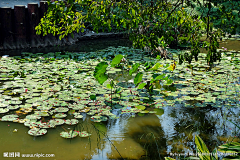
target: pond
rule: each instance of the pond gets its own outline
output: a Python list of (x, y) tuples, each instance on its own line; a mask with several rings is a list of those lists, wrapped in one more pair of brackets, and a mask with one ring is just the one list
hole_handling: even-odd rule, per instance
[[(193, 69), (188, 68), (188, 63), (178, 64), (173, 72), (167, 71), (175, 83), (171, 85), (158, 84), (154, 90), (154, 94), (150, 97), (145, 89), (138, 89), (134, 87), (133, 79), (126, 70), (108, 68), (107, 74), (117, 82), (117, 88), (121, 88), (121, 94), (117, 93), (111, 97), (111, 89), (107, 88), (108, 81), (101, 85), (93, 77), (94, 69), (100, 61), (111, 61), (115, 54), (124, 54), (128, 61), (134, 63), (146, 61), (155, 63), (160, 61), (147, 55), (139, 56), (140, 50), (128, 48), (130, 44), (125, 40), (104, 40), (100, 42), (91, 41), (76, 45), (74, 50), (61, 47), (38, 49), (38, 52), (33, 50), (9, 51), (1, 51), (1, 55), (12, 55), (0, 58), (0, 99), (1, 103), (0, 110), (1, 126), (0, 138), (2, 159), (6, 155), (11, 159), (27, 159), (22, 156), (33, 156), (28, 159), (54, 159), (58, 160), (107, 159), (161, 159), (165, 157), (180, 158), (176, 155), (184, 154), (181, 158), (197, 152), (194, 140), (195, 135), (199, 135), (206, 144), (210, 152), (225, 142), (239, 142), (240, 110), (240, 53), (232, 50), (240, 50), (238, 41), (226, 40), (227, 44), (221, 43), (219, 51), (223, 53), (222, 61), (214, 63), (214, 67), (210, 72), (204, 59), (205, 53), (201, 54), (198, 62), (193, 61)], [(146, 80), (151, 77), (151, 73), (147, 70), (142, 78)], [(161, 65), (172, 64), (173, 60), (161, 60)], [(177, 50), (170, 50), (173, 54), (173, 59), (177, 61)], [(62, 138), (75, 136), (75, 132), (70, 135), (65, 132), (77, 131), (76, 138)], [(47, 128), (46, 131), (36, 132), (35, 128)], [(42, 158), (43, 154), (49, 154), (49, 158)], [(96, 100), (90, 100), (92, 95), (96, 95)], [(166, 71), (161, 69), (157, 70), (162, 73)], [(111, 98), (114, 102), (111, 109)], [(226, 52), (222, 47), (228, 48)], [(41, 136), (31, 136), (35, 135), (42, 134)], [(218, 153), (222, 159), (221, 152)]]

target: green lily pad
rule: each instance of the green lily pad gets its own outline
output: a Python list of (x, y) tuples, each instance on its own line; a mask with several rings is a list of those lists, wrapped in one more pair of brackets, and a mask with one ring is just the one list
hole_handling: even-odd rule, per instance
[(46, 129), (35, 128), (33, 128), (29, 130), (28, 133), (30, 135), (35, 136), (39, 136), (44, 135), (48, 132), (47, 131)]
[(54, 115), (56, 116), (54, 117), (59, 118), (63, 118), (67, 117), (67, 114), (61, 113), (59, 113)]
[(10, 110), (8, 108), (0, 108), (0, 113), (6, 113)]
[(8, 106), (7, 108), (10, 110), (18, 109), (20, 107), (17, 105), (13, 106)]
[(78, 123), (78, 120), (76, 119), (68, 119), (64, 122), (69, 125), (74, 125)]
[(18, 115), (6, 115), (2, 117), (1, 121), (12, 121), (18, 119)]
[(33, 113), (39, 116), (49, 116), (48, 112), (40, 111), (35, 111), (35, 113)]
[(64, 138), (69, 138), (67, 139), (72, 138), (73, 138), (77, 136), (79, 133), (76, 131), (69, 130), (71, 131), (67, 132), (62, 132), (61, 131), (60, 136)]
[(55, 125), (61, 125), (65, 123), (66, 122), (62, 119), (53, 119), (49, 121), (50, 124)]
[(85, 131), (81, 131), (83, 132), (79, 132), (79, 136), (82, 137), (88, 137), (92, 134), (90, 134)]
[(67, 108), (61, 107), (56, 108), (54, 111), (57, 112), (68, 112), (69, 109)]
[(93, 116), (92, 115), (91, 120), (95, 122), (107, 121), (109, 119), (107, 117), (99, 115), (95, 115), (97, 116)]
[(53, 123), (47, 122), (49, 123), (45, 122), (43, 122), (39, 124), (39, 128), (46, 128), (44, 129), (49, 128), (54, 128), (56, 125)]
[(41, 119), (41, 116), (33, 114), (31, 115), (26, 116), (26, 119), (31, 119), (29, 120), (34, 119)]
[(147, 107), (140, 105), (136, 106), (137, 109), (143, 110)]

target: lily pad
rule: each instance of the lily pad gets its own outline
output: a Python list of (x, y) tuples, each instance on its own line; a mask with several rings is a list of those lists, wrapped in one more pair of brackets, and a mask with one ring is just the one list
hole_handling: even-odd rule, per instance
[(31, 119), (29, 120), (34, 119), (40, 119), (41, 117), (41, 116), (33, 114), (31, 115), (26, 116), (26, 119)]
[(107, 121), (109, 119), (107, 117), (99, 115), (95, 115), (97, 116), (93, 116), (92, 115), (91, 120), (95, 122)]
[(63, 118), (67, 117), (67, 114), (61, 113), (59, 113), (54, 115), (56, 116), (54, 117), (59, 118)]
[(88, 137), (92, 134), (90, 134), (85, 131), (81, 131), (83, 132), (79, 132), (79, 136), (82, 137)]
[(60, 135), (61, 137), (66, 138), (72, 138), (76, 137), (79, 133), (76, 131), (69, 130), (71, 131), (67, 132), (61, 132)]
[(39, 127), (42, 128), (54, 128), (56, 125), (53, 123), (47, 122), (49, 123), (45, 122), (43, 122), (39, 124)]
[(69, 109), (67, 108), (61, 107), (56, 108), (54, 111), (57, 112), (68, 112)]
[(48, 132), (47, 131), (46, 129), (35, 128), (33, 128), (29, 130), (28, 133), (30, 135), (35, 136), (39, 136), (44, 135)]
[(78, 120), (76, 119), (68, 119), (64, 122), (69, 125), (74, 125), (78, 123)]
[(53, 119), (49, 121), (50, 124), (55, 125), (61, 125), (65, 123), (66, 122), (62, 119)]
[(1, 121), (13, 121), (17, 119), (18, 119), (18, 115), (6, 115), (2, 117)]
[(0, 113), (6, 113), (10, 110), (8, 108), (0, 108)]

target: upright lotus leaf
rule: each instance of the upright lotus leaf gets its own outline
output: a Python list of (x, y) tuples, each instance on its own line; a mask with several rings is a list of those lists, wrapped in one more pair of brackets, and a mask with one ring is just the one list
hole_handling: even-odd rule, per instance
[(28, 133), (30, 135), (35, 136), (39, 136), (43, 135), (47, 133), (47, 130), (45, 129), (35, 128), (33, 128), (29, 130)]
[(154, 79), (155, 80), (162, 80), (163, 78), (166, 74), (164, 74), (158, 75), (160, 74), (155, 74), (152, 76)]
[(90, 134), (85, 131), (81, 131), (83, 132), (79, 132), (79, 136), (82, 137), (87, 137), (91, 135), (92, 134)]
[(69, 125), (74, 125), (78, 123), (78, 120), (76, 119), (69, 119), (64, 122)]
[(141, 83), (140, 85), (139, 83), (138, 89), (143, 89), (145, 85), (148, 85), (145, 83)]
[(123, 57), (123, 55), (119, 54), (117, 55), (116, 55), (114, 59), (113, 59), (111, 63), (111, 67), (114, 67), (120, 63)]
[(102, 85), (108, 78), (108, 76), (104, 73), (106, 73), (106, 69), (108, 66), (107, 62), (100, 62), (95, 68), (94, 72), (94, 76), (98, 82)]
[(142, 79), (143, 73), (139, 72), (135, 77), (134, 80), (134, 84), (137, 85), (142, 81)]
[(106, 87), (110, 89), (113, 89), (114, 85), (114, 82), (112, 81), (110, 81), (110, 84), (107, 84)]
[(131, 70), (129, 72), (130, 77), (133, 73), (137, 72), (138, 69), (140, 65), (141, 64), (137, 63), (133, 65)]
[(150, 70), (157, 71), (155, 70), (159, 70), (157, 69), (163, 66), (162, 64), (161, 66), (161, 64), (157, 62)]
[(67, 132), (61, 132), (60, 135), (61, 137), (66, 138), (72, 138), (76, 137), (79, 133), (76, 131), (69, 130), (71, 131)]
[(211, 159), (209, 150), (208, 149), (203, 140), (197, 135), (195, 135), (195, 143), (197, 146), (197, 151), (200, 158), (200, 159), (209, 160)]

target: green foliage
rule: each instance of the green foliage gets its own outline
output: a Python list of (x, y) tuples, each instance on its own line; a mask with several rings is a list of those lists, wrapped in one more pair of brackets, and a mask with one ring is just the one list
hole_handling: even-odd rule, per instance
[(120, 63), (123, 57), (123, 55), (119, 54), (117, 55), (116, 55), (114, 59), (113, 59), (111, 63), (111, 67), (114, 67)]
[(102, 85), (108, 78), (108, 76), (106, 74), (106, 69), (108, 66), (107, 62), (100, 62), (95, 68), (94, 72), (94, 76), (98, 82)]
[(125, 0), (121, 1), (102, 0), (102, 1), (97, 0), (93, 1), (87, 0), (82, 0), (56, 1), (52, 3), (48, 0), (49, 9), (47, 13), (36, 28), (38, 34), (46, 35), (47, 34), (59, 35), (59, 40), (76, 30), (79, 32), (80, 28), (83, 33), (84, 24), (90, 22), (93, 27), (93, 30), (98, 33), (98, 30), (107, 28), (110, 32), (113, 26), (116, 26), (118, 30), (125, 29), (128, 31), (129, 37), (132, 42), (134, 47), (142, 49), (147, 45), (151, 50), (155, 50), (158, 47), (166, 48), (168, 44), (175, 48), (179, 44), (191, 44), (191, 52), (179, 56), (179, 61), (180, 65), (184, 61), (191, 63), (192, 59), (198, 60), (198, 54), (200, 51), (200, 38), (203, 34), (207, 34), (207, 39), (204, 41), (202, 46), (208, 50), (208, 54), (206, 58), (207, 62), (210, 64), (220, 59), (220, 54), (216, 52), (216, 49), (219, 45), (217, 39), (224, 35), (222, 29), (214, 30), (214, 16), (210, 16), (213, 11), (222, 20), (220, 24), (225, 24), (226, 20), (230, 20), (230, 25), (232, 24), (230, 32), (235, 34), (239, 21), (235, 23), (236, 19), (239, 18), (239, 12), (237, 12), (240, 2), (230, 2), (226, 0), (221, 1), (221, 5), (215, 1), (213, 2), (196, 0), (192, 2), (187, 0), (169, 2), (163, 1), (150, 1), (146, 2), (137, 0), (129, 1)]
[(131, 70), (129, 71), (129, 75), (131, 75), (136, 72), (137, 72), (138, 69), (140, 65), (141, 64), (137, 63), (133, 65)]
[(134, 79), (134, 84), (137, 86), (142, 80), (143, 73), (139, 72), (139, 74), (138, 72)]
[[(138, 86), (138, 89), (142, 89), (145, 87), (150, 94), (152, 93), (154, 86), (156, 83), (160, 83), (161, 81), (165, 81), (166, 83), (164, 84), (169, 85), (173, 83), (173, 80), (168, 78), (170, 78), (170, 75), (167, 76), (166, 74), (159, 74), (159, 68), (164, 66), (159, 64), (161, 63), (157, 63), (151, 68), (149, 70), (153, 71), (152, 77), (153, 77), (149, 83), (148, 81), (148, 84), (144, 83), (145, 82), (141, 83), (142, 81), (143, 74), (142, 72), (138, 72), (138, 67), (139, 69), (140, 65), (141, 64), (137, 63), (133, 65), (129, 71), (129, 75), (132, 75), (133, 73), (137, 73), (134, 78), (134, 83), (137, 88)], [(108, 67), (108, 63), (106, 62), (100, 62), (95, 68), (94, 72), (94, 76), (98, 82), (102, 85), (109, 77), (108, 76), (106, 73), (106, 68)], [(120, 54), (119, 54), (115, 56), (111, 63), (111, 67), (115, 67), (120, 64), (123, 59), (126, 59)], [(111, 89), (111, 93), (112, 95), (112, 90), (115, 86), (115, 84), (113, 80), (110, 80), (110, 84), (107, 84), (107, 88)], [(115, 91), (115, 93), (121, 94), (121, 89), (119, 88), (118, 87)], [(145, 67), (145, 70), (149, 67), (145, 62), (146, 69)], [(166, 65), (165, 68), (166, 68), (170, 65)], [(174, 61), (175, 67), (176, 65)]]

